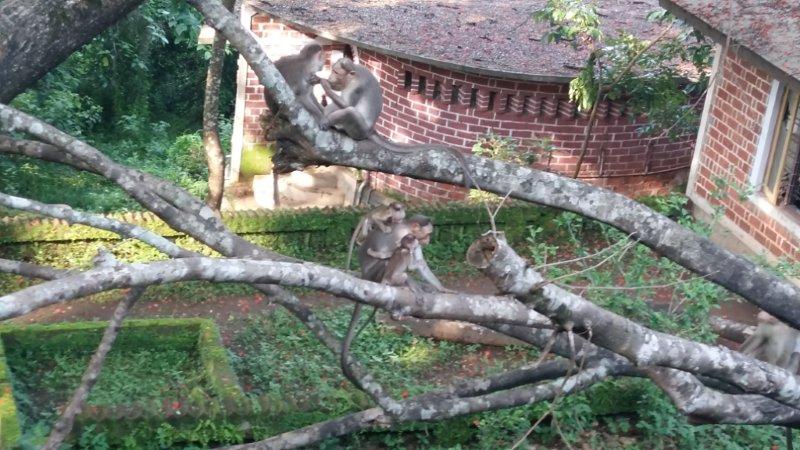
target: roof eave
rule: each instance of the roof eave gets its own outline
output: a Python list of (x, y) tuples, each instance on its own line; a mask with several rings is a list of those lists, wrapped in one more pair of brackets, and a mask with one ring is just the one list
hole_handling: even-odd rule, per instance
[(744, 45), (738, 43), (734, 37), (726, 35), (724, 32), (713, 27), (671, 0), (659, 0), (659, 4), (665, 9), (669, 11), (677, 17), (707, 36), (719, 43), (734, 42), (739, 46), (737, 50), (758, 67), (766, 71), (773, 77), (797, 90), (800, 90), (800, 79), (787, 73)]

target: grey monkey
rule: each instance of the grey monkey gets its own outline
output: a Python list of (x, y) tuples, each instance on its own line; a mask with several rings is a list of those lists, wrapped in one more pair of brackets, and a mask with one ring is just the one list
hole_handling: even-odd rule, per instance
[(316, 43), (310, 43), (303, 47), (298, 54), (285, 56), (275, 61), (275, 66), (290, 86), (300, 104), (319, 121), (323, 120), (324, 110), (313, 94), (313, 85), (319, 82), (316, 73), (323, 69), (324, 62), (323, 47)]
[[(324, 117), (320, 124), (323, 129), (332, 127), (340, 130), (355, 140), (370, 140), (379, 146), (396, 153), (406, 154), (418, 152), (433, 147), (449, 152), (457, 161), (465, 175), (465, 184), (468, 189), (477, 185), (468, 170), (465, 156), (456, 150), (442, 145), (398, 144), (380, 137), (374, 130), (374, 126), (382, 110), (383, 102), (382, 90), (376, 77), (365, 67), (345, 57), (333, 64), (329, 78), (319, 82), (332, 102), (324, 109)], [(340, 95), (333, 91), (341, 91)]]

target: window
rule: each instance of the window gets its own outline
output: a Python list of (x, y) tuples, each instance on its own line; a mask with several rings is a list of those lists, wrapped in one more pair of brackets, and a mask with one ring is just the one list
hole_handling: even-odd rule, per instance
[(763, 190), (765, 195), (773, 204), (780, 205), (790, 204), (800, 208), (800, 183), (798, 183), (798, 175), (800, 171), (798, 164), (798, 152), (800, 148), (800, 124), (798, 124), (798, 106), (800, 102), (800, 92), (785, 88), (782, 93), (776, 109), (776, 121), (769, 148), (769, 155), (763, 180)]

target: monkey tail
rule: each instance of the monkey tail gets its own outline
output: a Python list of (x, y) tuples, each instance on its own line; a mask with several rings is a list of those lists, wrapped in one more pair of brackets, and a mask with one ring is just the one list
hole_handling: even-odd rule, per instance
[(349, 271), (351, 266), (352, 256), (356, 240), (358, 235), (363, 227), (363, 218), (359, 220), (359, 221), (351, 237), (349, 245), (348, 254), (346, 262), (346, 266), (345, 270)]
[(468, 190), (474, 187), (480, 189), (469, 171), (467, 163), (464, 155), (456, 150), (447, 146), (440, 144), (405, 144), (393, 142), (381, 136), (374, 132), (369, 134), (368, 139), (380, 147), (386, 148), (393, 152), (397, 153), (406, 154), (413, 153), (433, 148), (451, 153), (457, 160), (464, 174), (464, 185)]
[(343, 340), (340, 356), (340, 363), (342, 371), (346, 378), (352, 383), (360, 388), (362, 387), (360, 382), (355, 376), (350, 367), (348, 359), (350, 354), (350, 348), (353, 341), (357, 334), (357, 325), (359, 321), (363, 304), (356, 302), (346, 334)]

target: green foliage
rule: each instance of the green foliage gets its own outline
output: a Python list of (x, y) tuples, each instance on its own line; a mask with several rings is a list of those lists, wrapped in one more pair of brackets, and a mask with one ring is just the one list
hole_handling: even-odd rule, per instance
[[(201, 197), (205, 195), (207, 173), (198, 131), (201, 126), (207, 51), (195, 44), (201, 22), (199, 14), (185, 2), (176, 0), (150, 0), (137, 10), (93, 40), (44, 77), (31, 89), (18, 96), (11, 105), (34, 115), (71, 134), (82, 137), (119, 162), (136, 167), (172, 181)], [(140, 206), (112, 184), (102, 178), (55, 164), (7, 155), (0, 155), (0, 191), (52, 203), (64, 203), (90, 211), (139, 210)], [(231, 128), (230, 122), (235, 94), (235, 54), (226, 57), (220, 94), (222, 120), (221, 139), (227, 149)]]
[[(533, 150), (524, 151), (520, 150), (516, 140), (510, 137), (502, 136), (490, 132), (485, 135), (478, 138), (477, 142), (472, 146), (472, 153), (478, 156), (490, 158), (524, 166), (534, 164), (537, 160), (537, 155)], [(540, 147), (544, 148), (545, 144)]]
[[(656, 43), (636, 37), (621, 29), (616, 36), (604, 36), (600, 30), (601, 22), (593, 3), (582, 0), (548, 0), (544, 7), (533, 15), (535, 20), (548, 23), (551, 27), (544, 36), (547, 42), (567, 41), (576, 47), (584, 47), (590, 50), (586, 63), (570, 83), (570, 98), (583, 111), (589, 110), (600, 100), (624, 101), (635, 115), (645, 114), (649, 122), (639, 130), (644, 135), (663, 135), (674, 139), (696, 129), (699, 117), (695, 107), (695, 99), (702, 97), (708, 84), (707, 70), (711, 60), (711, 45), (699, 33), (680, 24), (675, 17), (661, 9), (648, 14), (648, 19), (675, 30), (665, 35)], [(684, 69), (692, 66), (691, 73), (688, 80)]]
[[(143, 443), (151, 443), (156, 429), (146, 422), (152, 420), (162, 423), (161, 437), (167, 425), (176, 431), (171, 436), (177, 442), (195, 442), (205, 446), (210, 442), (241, 442), (244, 436), (239, 429), (223, 421), (202, 419), (216, 410), (208, 405), (216, 399), (235, 408), (244, 406), (248, 414), (236, 376), (230, 367), (216, 328), (211, 321), (199, 319), (127, 320), (105, 363), (97, 383), (89, 397), (86, 410), (78, 419), (79, 429), (83, 430), (74, 444), (75, 448), (138, 448)], [(7, 362), (12, 371), (2, 372), (10, 376), (25, 432), (20, 443), (23, 447), (40, 445), (55, 417), (56, 408), (64, 403), (78, 383), (88, 361), (99, 341), (106, 324), (101, 322), (86, 322), (49, 325), (7, 325), (0, 328), (3, 350), (2, 369)], [(137, 412), (127, 421), (120, 421), (116, 409), (125, 404)], [(186, 411), (186, 420), (180, 417), (181, 410)], [(0, 418), (10, 423), (6, 415)]]
[(551, 28), (544, 36), (545, 42), (570, 42), (573, 46), (590, 45), (602, 39), (603, 35), (600, 29), (600, 18), (594, 3), (581, 0), (548, 0), (544, 7), (533, 14), (535, 20), (541, 22), (547, 22)]

